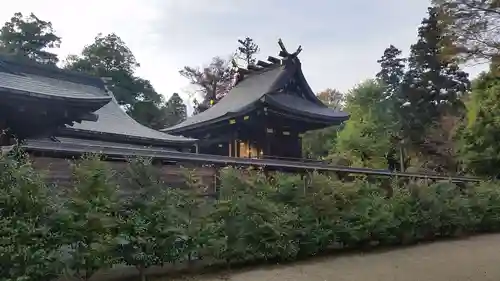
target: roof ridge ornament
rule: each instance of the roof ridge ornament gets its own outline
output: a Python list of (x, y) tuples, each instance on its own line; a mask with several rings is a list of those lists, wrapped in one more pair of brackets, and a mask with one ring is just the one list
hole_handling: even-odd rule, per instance
[(300, 45), (294, 53), (289, 53), (286, 48), (281, 38), (279, 38), (278, 43), (279, 46), (281, 50), (279, 54), (281, 57), (286, 58), (296, 58), (300, 53), (302, 50), (302, 46)]

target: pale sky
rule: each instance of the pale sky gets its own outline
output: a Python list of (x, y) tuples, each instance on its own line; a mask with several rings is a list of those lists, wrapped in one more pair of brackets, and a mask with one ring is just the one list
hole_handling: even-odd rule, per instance
[(378, 70), (377, 61), (386, 47), (392, 44), (406, 51), (416, 38), (417, 27), (426, 13), (429, 0), (254, 0), (250, 1), (236, 0), (99, 0), (20, 0), (3, 3), (0, 12), (0, 23), (7, 21), (16, 11), (27, 15), (32, 12), (42, 19), (51, 21), (56, 32), (62, 39), (61, 47), (57, 52), (63, 60), (68, 54), (79, 53), (84, 46), (93, 42), (94, 37), (100, 32), (105, 34), (114, 32), (122, 38), (131, 49), (142, 66), (136, 71), (139, 76), (150, 80), (157, 91), (168, 97), (174, 92), (179, 92), (183, 97), (187, 97), (188, 81), (179, 75), (178, 71), (185, 65), (193, 66), (208, 63), (213, 56), (227, 56), (237, 48), (237, 38), (251, 37), (260, 45), (261, 51), (257, 58), (265, 59), (270, 55), (277, 56), (279, 49), (277, 45), (278, 38), (282, 38), (288, 49), (293, 50), (302, 44), (303, 50), (300, 56), (306, 78), (316, 93), (328, 87), (346, 91), (365, 79), (372, 78)]

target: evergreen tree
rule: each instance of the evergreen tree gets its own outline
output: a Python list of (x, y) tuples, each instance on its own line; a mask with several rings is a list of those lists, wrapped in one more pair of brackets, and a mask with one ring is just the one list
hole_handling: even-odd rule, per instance
[(256, 60), (255, 58), (255, 54), (257, 54), (260, 50), (259, 46), (255, 43), (253, 39), (249, 37), (244, 38), (246, 39), (238, 39), (238, 42), (240, 45), (237, 50), (237, 54), (238, 58), (244, 61), (246, 65), (247, 66), (251, 65), (255, 65)]
[(381, 65), (381, 70), (377, 73), (376, 77), (383, 89), (383, 93), (381, 103), (387, 104), (386, 113), (388, 117), (387, 121), (391, 123), (388, 134), (390, 134), (389, 141), (392, 144), (386, 152), (385, 157), (387, 161), (390, 170), (398, 169), (403, 170), (404, 168), (403, 162), (407, 161), (403, 154), (404, 148), (401, 135), (401, 130), (402, 116), (399, 115), (399, 110), (402, 104), (401, 95), (402, 82), (404, 78), (406, 64), (405, 66), (406, 59), (401, 57), (402, 51), (391, 44), (384, 52), (383, 56), (377, 62)]
[(181, 97), (176, 93), (174, 93), (166, 103), (164, 108), (165, 114), (165, 125), (168, 127), (175, 125), (183, 121), (187, 118), (187, 109)]
[(401, 86), (405, 72), (405, 63), (406, 59), (400, 57), (402, 53), (399, 49), (392, 45), (390, 45), (384, 52), (383, 56), (377, 62), (380, 64), (381, 68), (380, 72), (376, 75), (377, 79), (385, 86), (385, 96), (388, 98), (392, 98), (395, 100), (399, 97)]
[(442, 117), (451, 114), (456, 114), (462, 111), (464, 107), (461, 98), (470, 89), (470, 83), (468, 79), (468, 74), (460, 70), (456, 62), (450, 57), (442, 56), (443, 44), (446, 40), (442, 33), (436, 8), (428, 8), (428, 17), (423, 20), (418, 32), (418, 42), (411, 46), (411, 51), (408, 61), (408, 69), (403, 80), (399, 98), (401, 105), (399, 113), (402, 118), (403, 135), (409, 139), (411, 143), (417, 146), (423, 142), (427, 132), (440, 121)]
[(49, 48), (59, 48), (62, 39), (55, 34), (51, 22), (42, 20), (33, 14), (25, 18), (21, 13), (15, 13), (13, 17), (0, 29), (0, 52), (25, 57), (44, 64), (51, 64), (55, 65), (58, 61), (57, 55), (46, 50)]

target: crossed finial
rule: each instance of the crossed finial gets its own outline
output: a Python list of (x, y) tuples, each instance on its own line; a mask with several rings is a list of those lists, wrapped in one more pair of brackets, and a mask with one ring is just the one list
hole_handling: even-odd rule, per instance
[(302, 50), (302, 48), (300, 44), (299, 46), (295, 52), (290, 54), (287, 50), (281, 38), (278, 41), (278, 43), (284, 56), (285, 57), (289, 57), (293, 58), (298, 56), (298, 55)]

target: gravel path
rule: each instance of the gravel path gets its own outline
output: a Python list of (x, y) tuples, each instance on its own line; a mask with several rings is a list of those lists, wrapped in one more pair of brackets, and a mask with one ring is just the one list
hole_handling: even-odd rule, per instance
[(214, 281), (220, 280), (243, 281), (345, 281), (389, 281), (393, 280), (402, 281), (464, 281), (468, 280), (481, 281), (500, 281), (500, 234), (480, 236), (457, 241), (439, 242), (402, 249), (376, 253), (353, 255), (316, 259), (291, 265), (271, 267), (266, 267), (216, 276), (203, 276), (186, 278), (187, 280)]

